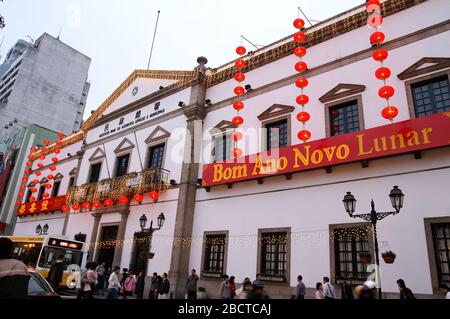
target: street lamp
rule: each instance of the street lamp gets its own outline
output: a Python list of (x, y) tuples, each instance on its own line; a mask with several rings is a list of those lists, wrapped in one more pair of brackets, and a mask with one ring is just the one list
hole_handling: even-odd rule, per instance
[(165, 221), (165, 217), (163, 213), (161, 213), (157, 218), (157, 222), (158, 228), (153, 228), (153, 219), (150, 224), (150, 228), (146, 229), (145, 228), (146, 224), (148, 220), (145, 214), (142, 215), (139, 220), (141, 229), (142, 232), (147, 234), (152, 235), (154, 231), (159, 230), (163, 227)]
[(373, 199), (371, 202), (371, 212), (366, 214), (362, 214), (354, 215), (355, 210), (356, 206), (356, 200), (354, 196), (349, 192), (345, 195), (343, 201), (345, 209), (351, 218), (359, 218), (372, 223), (373, 227), (374, 242), (375, 248), (375, 253), (377, 269), (378, 291), (378, 295), (379, 299), (382, 299), (381, 282), (379, 271), (379, 251), (377, 235), (377, 221), (381, 220), (390, 215), (394, 215), (398, 214), (403, 206), (404, 199), (404, 195), (398, 186), (394, 186), (389, 195), (390, 200), (393, 207), (396, 211), (384, 212), (375, 212), (375, 205)]
[(46, 224), (42, 227), (39, 223), (36, 227), (36, 234), (41, 235), (46, 235), (49, 229), (49, 228), (48, 224)]

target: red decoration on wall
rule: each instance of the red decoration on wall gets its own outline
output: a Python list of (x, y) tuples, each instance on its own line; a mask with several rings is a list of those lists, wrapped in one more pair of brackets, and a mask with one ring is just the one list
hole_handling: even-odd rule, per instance
[(375, 77), (379, 80), (383, 82), (383, 86), (379, 90), (378, 94), (381, 98), (386, 100), (387, 107), (384, 108), (381, 112), (382, 117), (392, 122), (398, 114), (398, 110), (395, 106), (391, 106), (390, 99), (395, 95), (395, 89), (391, 86), (386, 84), (386, 80), (390, 78), (392, 72), (390, 69), (384, 66), (384, 61), (388, 58), (389, 54), (388, 51), (380, 47), (384, 42), (386, 38), (385, 34), (379, 30), (379, 28), (383, 22), (383, 18), (381, 12), (381, 3), (377, 0), (370, 0), (366, 2), (366, 10), (369, 15), (367, 22), (368, 26), (376, 30), (371, 34), (370, 39), (371, 44), (378, 47), (373, 54), (373, 59), (382, 65), (375, 71)]
[(96, 202), (93, 202), (92, 206), (97, 209), (101, 207), (102, 205), (102, 203), (98, 201), (94, 201)]
[(44, 164), (41, 162), (36, 165), (40, 168), (44, 167)]
[(150, 199), (154, 200), (152, 201), (157, 201), (159, 198), (159, 193), (154, 191), (152, 192), (150, 192), (149, 195)]
[(61, 211), (65, 213), (70, 212), (70, 208), (66, 205), (64, 205), (61, 207)]
[(47, 177), (47, 179), (52, 180), (54, 179), (54, 176), (51, 174), (50, 173)]
[(244, 107), (244, 103), (240, 101), (236, 101), (238, 102), (234, 102), (233, 107), (236, 111), (239, 111), (243, 109)]
[(77, 211), (81, 210), (80, 209), (80, 205), (78, 204), (73, 204), (72, 206), (72, 210)]
[(48, 146), (49, 144), (50, 146), (50, 140), (46, 139), (43, 141), (44, 145)]
[(87, 203), (83, 203), (82, 206), (82, 208), (85, 210), (89, 210), (91, 208), (91, 204), (86, 202)]
[(140, 203), (144, 200), (144, 196), (141, 194), (136, 194), (133, 196), (133, 200), (139, 203)]
[(36, 176), (40, 176), (43, 174), (39, 171), (36, 171), (35, 174)]
[(128, 199), (126, 196), (122, 196), (120, 197), (119, 197), (118, 201), (120, 202), (118, 203), (124, 204), (128, 203), (129, 200)]
[(45, 184), (45, 188), (47, 189), (51, 189), (52, 187), (52, 185), (50, 184)]
[(242, 56), (243, 55), (247, 52), (246, 51), (245, 47), (241, 46), (239, 46), (238, 48), (237, 46), (236, 52), (237, 54)]
[(109, 207), (113, 205), (115, 203), (110, 199), (108, 199), (104, 201), (104, 206)]
[(59, 132), (58, 135), (58, 136), (60, 139), (64, 138), (65, 134), (63, 132)]

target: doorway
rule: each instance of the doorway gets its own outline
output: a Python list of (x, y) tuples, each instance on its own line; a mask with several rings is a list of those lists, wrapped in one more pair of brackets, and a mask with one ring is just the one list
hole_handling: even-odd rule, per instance
[(131, 259), (130, 268), (135, 272), (133, 273), (139, 274), (139, 272), (144, 272), (144, 276), (146, 276), (147, 266), (149, 257), (149, 252), (150, 246), (151, 236), (146, 233), (142, 232), (138, 232), (134, 234), (133, 246), (133, 250)]
[(119, 225), (113, 226), (103, 226), (101, 229), (101, 233), (100, 240), (102, 244), (99, 249), (98, 256), (97, 260), (98, 264), (105, 262), (107, 268), (111, 268), (117, 265), (113, 265), (116, 245), (115, 242), (117, 238)]

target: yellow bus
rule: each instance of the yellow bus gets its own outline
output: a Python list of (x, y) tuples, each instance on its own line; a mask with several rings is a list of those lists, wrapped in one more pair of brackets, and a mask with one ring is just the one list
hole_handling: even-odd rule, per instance
[(66, 269), (71, 265), (72, 270), (74, 265), (81, 266), (83, 255), (83, 251), (84, 243), (79, 241), (69, 240), (65, 237), (49, 235), (47, 236), (3, 236), (12, 240), (14, 244), (13, 254), (13, 258), (20, 260), (25, 263), (28, 267), (32, 268), (47, 278), (48, 273), (52, 264), (56, 259), (60, 255), (64, 256), (64, 274), (61, 282), (61, 286), (67, 286), (67, 277), (71, 275), (73, 271)]

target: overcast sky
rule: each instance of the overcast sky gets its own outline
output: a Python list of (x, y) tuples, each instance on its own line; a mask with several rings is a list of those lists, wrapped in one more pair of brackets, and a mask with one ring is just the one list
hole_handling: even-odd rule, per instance
[(299, 4), (310, 20), (322, 20), (366, 2), (363, 0), (170, 0), (5, 0), (0, 5), (0, 13), (5, 16), (6, 26), (0, 33), (5, 39), (1, 49), (2, 61), (7, 52), (17, 39), (29, 36), (36, 40), (44, 31), (56, 37), (62, 27), (61, 40), (92, 58), (89, 76), (91, 87), (84, 117), (88, 118), (91, 110), (96, 109), (133, 70), (146, 68), (156, 19), (157, 11), (161, 11), (160, 20), (150, 69), (190, 70), (196, 66), (197, 57), (203, 55), (209, 59), (208, 67), (217, 67), (237, 57), (234, 51), (239, 42), (241, 34), (257, 45), (269, 44), (294, 32), (292, 22), (297, 16), (297, 8)]

